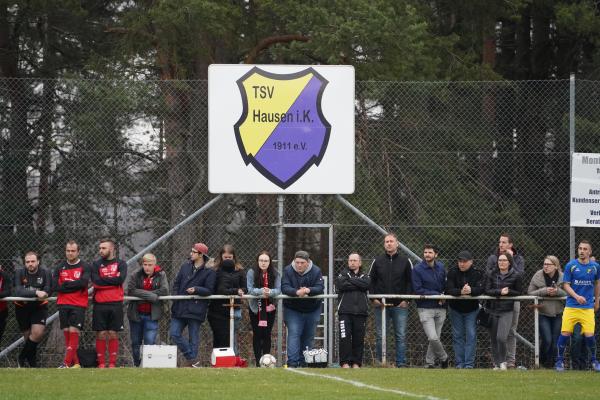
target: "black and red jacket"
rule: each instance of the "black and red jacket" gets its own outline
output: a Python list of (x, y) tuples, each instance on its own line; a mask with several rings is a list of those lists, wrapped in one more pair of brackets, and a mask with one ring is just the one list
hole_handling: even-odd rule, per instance
[[(51, 293), (51, 276), (47, 269), (39, 267), (35, 273), (31, 273), (25, 268), (16, 269), (14, 281), (16, 297), (22, 297), (35, 298), (37, 289), (43, 291), (49, 294)], [(36, 302), (22, 302), (16, 301), (14, 305), (21, 307), (27, 306), (34, 307), (46, 307), (48, 302), (47, 300)]]
[(53, 272), (53, 291), (57, 292), (57, 304), (87, 308), (88, 304), (88, 286), (90, 275), (90, 269), (89, 265), (80, 260), (74, 264), (69, 264), (66, 260), (57, 265)]
[(94, 302), (99, 303), (112, 303), (123, 302), (124, 298), (124, 289), (123, 284), (127, 276), (127, 265), (125, 261), (118, 259), (111, 259), (109, 260), (101, 258), (93, 262), (91, 269), (91, 279), (94, 289)]
[[(154, 270), (152, 275), (148, 276), (144, 273), (143, 269), (140, 269), (141, 273), (138, 275), (131, 278), (132, 279), (137, 279), (138, 288), (147, 291), (151, 291), (159, 289), (160, 285), (160, 278), (156, 279), (155, 278), (162, 269), (158, 266), (155, 266)], [(137, 305), (137, 309), (139, 313), (151, 314), (152, 303), (140, 301)]]
[[(11, 281), (4, 270), (0, 269), (0, 298), (4, 298), (9, 296), (12, 288)], [(0, 312), (4, 312), (7, 310), (8, 306), (7, 302), (3, 301), (0, 304)]]

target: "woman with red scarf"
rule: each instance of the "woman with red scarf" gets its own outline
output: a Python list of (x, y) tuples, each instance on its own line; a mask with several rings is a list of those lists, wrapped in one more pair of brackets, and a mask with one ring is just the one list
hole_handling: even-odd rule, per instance
[(255, 296), (262, 296), (258, 299), (249, 299), (249, 312), (253, 333), (253, 347), (256, 365), (258, 368), (260, 359), (262, 355), (271, 353), (271, 335), (276, 313), (276, 300), (273, 298), (281, 294), (281, 276), (272, 264), (272, 259), (268, 251), (261, 251), (257, 257), (257, 263), (247, 274), (247, 284), (248, 294)]
[(129, 320), (133, 358), (135, 367), (139, 367), (141, 362), (140, 349), (142, 343), (146, 345), (155, 345), (158, 331), (159, 321), (164, 312), (163, 307), (163, 303), (157, 298), (160, 296), (165, 296), (169, 294), (168, 283), (165, 272), (157, 264), (156, 257), (152, 254), (148, 253), (143, 256), (142, 261), (142, 267), (133, 273), (129, 280), (127, 288), (127, 292), (129, 296), (139, 297), (143, 301), (130, 301), (128, 305), (127, 314)]

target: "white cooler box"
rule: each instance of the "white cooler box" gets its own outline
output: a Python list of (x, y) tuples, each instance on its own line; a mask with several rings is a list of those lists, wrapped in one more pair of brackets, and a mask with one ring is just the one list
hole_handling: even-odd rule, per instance
[(177, 368), (177, 346), (163, 345), (143, 345), (141, 351), (141, 367), (146, 368)]
[(211, 355), (211, 365), (216, 368), (220, 368), (235, 367), (236, 365), (236, 357), (234, 352), (232, 348), (213, 348)]

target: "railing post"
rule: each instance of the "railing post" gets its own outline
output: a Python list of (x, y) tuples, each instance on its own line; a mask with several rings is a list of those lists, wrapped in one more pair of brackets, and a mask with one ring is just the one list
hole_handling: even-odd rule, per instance
[(537, 296), (534, 300), (534, 331), (535, 335), (534, 340), (534, 364), (536, 369), (540, 368), (539, 367), (539, 317), (538, 319), (539, 313), (538, 306), (539, 302)]
[(386, 329), (387, 318), (386, 309), (386, 298), (382, 298), (381, 301), (382, 305), (381, 310), (382, 315), (381, 318), (381, 353), (382, 358), (381, 360), (383, 366), (387, 364), (386, 340), (387, 336)]
[[(283, 271), (284, 263), (283, 258), (284, 248), (283, 250), (284, 242), (284, 230), (283, 226), (284, 222), (284, 196), (279, 194), (277, 198), (278, 208), (277, 240), (278, 271), (281, 277), (283, 276)], [(282, 344), (283, 338), (283, 315), (282, 300), (278, 298), (277, 303), (277, 366), (283, 366), (283, 348)]]
[[(572, 176), (572, 172), (573, 154), (575, 151), (575, 131), (576, 127), (575, 122), (575, 74), (570, 74), (569, 95), (569, 142), (569, 157), (570, 173), (570, 177)], [(576, 255), (575, 254), (575, 228), (570, 225), (569, 234), (569, 249), (570, 259), (574, 259)]]

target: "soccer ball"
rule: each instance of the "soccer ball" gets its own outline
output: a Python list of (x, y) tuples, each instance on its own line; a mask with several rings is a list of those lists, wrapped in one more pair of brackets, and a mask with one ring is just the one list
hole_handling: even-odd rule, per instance
[(259, 362), (260, 366), (264, 368), (274, 368), (276, 365), (277, 360), (276, 359), (273, 355), (269, 354), (265, 354), (260, 358)]

